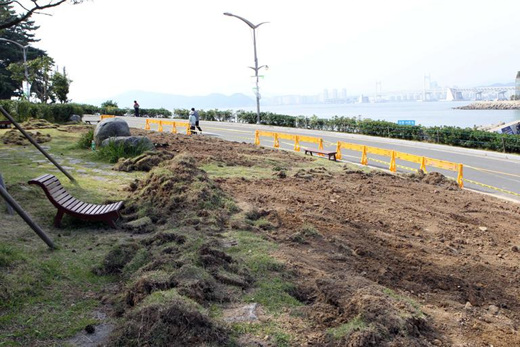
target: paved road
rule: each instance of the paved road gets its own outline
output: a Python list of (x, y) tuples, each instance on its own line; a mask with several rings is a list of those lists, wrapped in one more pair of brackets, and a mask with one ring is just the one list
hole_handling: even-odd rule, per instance
[[(326, 149), (335, 149), (337, 140), (393, 150), (463, 164), (464, 170), (465, 188), (498, 195), (510, 199), (520, 201), (520, 156), (487, 151), (467, 149), (448, 146), (351, 134), (336, 133), (332, 132), (267, 126), (261, 126), (250, 124), (200, 121), (204, 134), (218, 136), (227, 140), (250, 143), (254, 143), (254, 131), (258, 129), (319, 137), (323, 138)], [(359, 163), (361, 158), (361, 152), (342, 151), (342, 160), (349, 162)], [(378, 161), (390, 162), (388, 158), (369, 155), (370, 160), (369, 165), (380, 168), (388, 168), (388, 165)], [(121, 117), (125, 119), (131, 127), (144, 128), (145, 118)], [(280, 140), (280, 147), (286, 149), (292, 149), (294, 145), (292, 141)], [(417, 169), (419, 164), (397, 161), (397, 165)], [(262, 136), (261, 144), (269, 147), (273, 145), (273, 140)], [(456, 178), (456, 172), (434, 169), (449, 177)], [(494, 189), (478, 185), (467, 180), (498, 188)], [(85, 116), (84, 120), (93, 119), (99, 119), (99, 117)], [(398, 167), (398, 171), (407, 172), (411, 171)], [(152, 129), (157, 129), (157, 125), (152, 125)], [(165, 126), (164, 131), (170, 131)], [(429, 172), (433, 168), (427, 168)]]

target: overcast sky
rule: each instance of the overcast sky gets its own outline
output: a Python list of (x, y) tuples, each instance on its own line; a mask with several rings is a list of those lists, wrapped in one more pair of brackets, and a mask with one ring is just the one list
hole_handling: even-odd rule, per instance
[(323, 89), (346, 88), (349, 95), (374, 92), (377, 81), (381, 81), (382, 91), (422, 89), (425, 73), (440, 85), (461, 87), (512, 82), (520, 66), (519, 14), (520, 0), (323, 0), (319, 1), (295, 0), (197, 0), (183, 1), (161, 0), (93, 0), (80, 5), (63, 5), (52, 11), (52, 16), (35, 16), (40, 42), (34, 45), (48, 52), (60, 67), (65, 66), (72, 81), (69, 97), (78, 102), (94, 98), (107, 98), (129, 90), (139, 90), (187, 95), (226, 94), (241, 93), (252, 95), (254, 71), (248, 66), (254, 66), (252, 32), (245, 23), (236, 18), (224, 16), (223, 11), (244, 17), (254, 23), (268, 22), (257, 29), (257, 48), (259, 65), (269, 65), (268, 71), (261, 70), (260, 90), (264, 96), (297, 94), (318, 95)]

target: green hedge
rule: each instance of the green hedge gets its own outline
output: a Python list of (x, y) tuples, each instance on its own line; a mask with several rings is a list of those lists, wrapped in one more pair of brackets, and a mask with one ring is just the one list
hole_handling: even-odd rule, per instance
[[(0, 105), (2, 105), (6, 111), (18, 121), (22, 122), (30, 118), (46, 119), (51, 122), (62, 123), (67, 123), (72, 115), (94, 114), (98, 113), (111, 115), (122, 116), (126, 114), (133, 114), (133, 109), (127, 108), (123, 109), (112, 107), (103, 108), (91, 105), (85, 104), (68, 103), (62, 104), (51, 104), (31, 103), (27, 101), (7, 100), (0, 100)], [(141, 114), (150, 117), (156, 117), (160, 115), (166, 117), (170, 117), (173, 113), (163, 108), (158, 109), (141, 109)], [(4, 118), (2, 115), (0, 119)]]
[[(432, 127), (401, 125), (391, 122), (379, 120), (361, 119), (354, 117), (335, 116), (329, 119), (318, 118), (317, 116), (308, 117), (304, 116), (292, 116), (276, 114), (269, 112), (260, 112), (261, 124), (297, 128), (343, 132), (417, 141), (428, 142), (470, 148), (512, 153), (520, 153), (520, 135), (514, 135), (502, 134), (478, 130), (471, 128), (464, 128), (449, 126)], [(198, 111), (202, 120), (234, 121), (236, 116), (237, 122), (254, 124), (258, 121), (256, 112), (240, 110), (236, 111), (234, 115), (232, 111), (209, 110), (211, 111)], [(174, 113), (176, 117), (187, 119), (189, 110), (185, 109), (175, 109)]]
[[(260, 112), (261, 124), (297, 128), (333, 131), (426, 142), (436, 143), (455, 146), (520, 154), (520, 135), (513, 135), (493, 133), (469, 128), (462, 128), (450, 126), (442, 126), (432, 127), (399, 125), (388, 121), (365, 119), (361, 119), (354, 117), (335, 116), (329, 119), (314, 117), (280, 115), (269, 112)], [(122, 109), (110, 107), (103, 109), (92, 105), (76, 104), (36, 104), (23, 101), (0, 100), (0, 104), (17, 120), (23, 121), (29, 118), (42, 118), (54, 122), (67, 122), (71, 115), (93, 114), (97, 113), (117, 115), (133, 114), (133, 109), (128, 108)], [(255, 124), (257, 120), (257, 112), (240, 110), (236, 111), (212, 109), (214, 110), (199, 110), (200, 120), (219, 121), (237, 121), (243, 123)], [(140, 109), (142, 116), (155, 117), (161, 115), (168, 118), (173, 114), (165, 108), (159, 109)], [(188, 119), (189, 109), (174, 109), (175, 118)]]

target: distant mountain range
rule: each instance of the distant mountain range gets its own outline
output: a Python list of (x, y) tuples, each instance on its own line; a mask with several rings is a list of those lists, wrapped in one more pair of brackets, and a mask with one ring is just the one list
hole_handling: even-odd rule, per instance
[(228, 96), (216, 93), (204, 96), (187, 96), (163, 93), (140, 91), (128, 91), (128, 92), (101, 100), (97, 99), (88, 100), (86, 103), (99, 106), (104, 102), (108, 100), (113, 100), (121, 108), (132, 108), (134, 100), (137, 100), (142, 109), (151, 108), (157, 109), (164, 108), (168, 110), (177, 109), (187, 109), (193, 107), (199, 109), (227, 109), (245, 107), (250, 107), (256, 105), (256, 100), (252, 97), (247, 96), (239, 93)]
[[(108, 100), (114, 100), (120, 108), (133, 108), (133, 100), (137, 100), (142, 109), (152, 108), (156, 109), (160, 108), (164, 108), (168, 110), (179, 109), (188, 109), (193, 107), (199, 109), (221, 109), (219, 110), (253, 107), (256, 105), (256, 100), (253, 96), (249, 96), (239, 93), (231, 95), (227, 95), (216, 93), (203, 96), (190, 96), (162, 93), (135, 90), (126, 92), (115, 96), (102, 99), (95, 99), (85, 100), (84, 103), (100, 106), (104, 102)], [(262, 104), (267, 105), (278, 104), (275, 97), (262, 98)], [(485, 87), (508, 87), (515, 86), (514, 82), (508, 83), (495, 83)]]

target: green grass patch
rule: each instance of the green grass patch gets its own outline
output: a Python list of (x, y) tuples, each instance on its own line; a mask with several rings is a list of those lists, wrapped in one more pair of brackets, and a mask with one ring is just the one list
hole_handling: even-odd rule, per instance
[(94, 138), (94, 128), (92, 128), (85, 133), (81, 135), (77, 141), (77, 147), (80, 149), (91, 149), (92, 147), (92, 142)]
[(76, 145), (82, 133), (55, 129), (42, 129), (38, 132), (51, 134), (52, 140), (42, 145), (50, 155), (76, 179), (79, 184), (73, 184), (41, 153), (31, 145), (27, 146), (3, 145), (0, 160), (3, 178), (10, 194), (57, 245), (59, 249), (51, 251), (17, 215), (11, 216), (3, 214), (0, 229), (0, 346), (56, 345), (58, 340), (72, 336), (89, 324), (98, 324), (94, 312), (99, 309), (99, 297), (105, 287), (114, 284), (116, 279), (112, 276), (96, 276), (92, 271), (95, 265), (101, 263), (111, 247), (125, 235), (110, 229), (102, 223), (80, 221), (67, 216), (63, 220), (63, 228), (57, 229), (52, 226), (56, 209), (47, 199), (39, 187), (26, 185), (28, 180), (47, 173), (56, 175), (68, 191), (78, 199), (91, 203), (102, 203), (108, 200), (122, 200), (128, 194), (119, 189), (144, 173), (113, 172), (108, 164), (97, 161), (91, 149), (81, 149)]
[(267, 336), (271, 339), (275, 346), (280, 347), (286, 347), (291, 346), (292, 339), (290, 335), (283, 331), (274, 320), (269, 322), (259, 323), (242, 322), (238, 323), (233, 323), (232, 326), (233, 331), (236, 337), (242, 335), (247, 334), (258, 337), (262, 339)]
[(302, 304), (288, 293), (294, 290), (294, 285), (285, 279), (284, 271), (285, 269), (284, 264), (270, 256), (270, 252), (276, 249), (276, 245), (263, 239), (261, 236), (249, 232), (241, 231), (229, 233), (230, 237), (237, 239), (237, 245), (229, 248), (228, 253), (241, 259), (254, 277), (256, 281), (252, 290), (244, 295), (243, 300), (247, 302), (257, 302), (267, 309), (267, 311), (275, 314), (281, 312), (284, 308), (300, 306)]
[(383, 293), (387, 295), (393, 299), (407, 304), (413, 308), (415, 312), (415, 315), (420, 318), (426, 318), (426, 315), (422, 312), (421, 307), (421, 305), (412, 299), (406, 296), (400, 295), (391, 289), (387, 287), (383, 288)]
[(91, 271), (92, 266), (100, 261), (113, 241), (96, 238), (98, 246), (89, 250), (92, 239), (90, 235), (80, 234), (73, 237), (61, 237), (61, 248), (51, 252), (40, 240), (25, 238), (23, 253), (19, 250), (5, 252), (5, 244), (16, 240), (8, 239), (2, 234), (2, 254), (10, 254), (10, 264), (9, 271), (1, 276), (0, 287), (0, 341), (4, 341), (5, 345), (33, 345), (35, 341), (48, 341), (72, 336), (87, 325), (96, 323), (93, 312), (99, 305), (98, 293), (108, 284), (113, 283), (114, 278), (108, 276), (104, 277), (95, 276)]
[(106, 161), (110, 163), (115, 163), (121, 158), (130, 158), (138, 156), (150, 149), (147, 142), (143, 141), (138, 142), (136, 146), (130, 146), (122, 142), (109, 141), (107, 145), (100, 147), (96, 148), (96, 156), (99, 160)]
[(4, 268), (10, 266), (16, 262), (23, 260), (25, 260), (25, 256), (21, 250), (12, 245), (2, 244), (0, 244), (0, 268)]
[(348, 322), (337, 327), (328, 329), (326, 333), (335, 340), (340, 340), (355, 331), (362, 330), (369, 326), (359, 317), (355, 317), (355, 318)]

